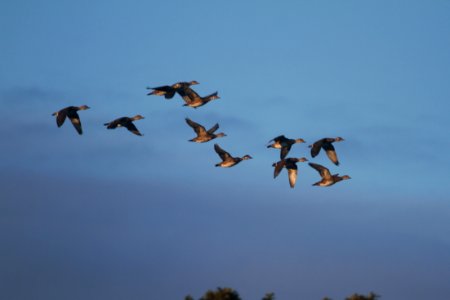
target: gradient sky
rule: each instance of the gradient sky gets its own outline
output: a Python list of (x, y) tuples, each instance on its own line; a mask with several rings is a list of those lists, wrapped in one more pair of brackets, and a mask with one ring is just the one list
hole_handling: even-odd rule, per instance
[[(247, 1), (55, 1), (4, 1), (0, 2), (0, 115), (2, 122), (0, 129), (0, 298), (9, 300), (96, 299), (181, 299), (189, 293), (198, 299), (207, 289), (228, 286), (237, 289), (244, 300), (259, 299), (270, 290), (281, 300), (322, 299), (325, 295), (339, 300), (352, 293), (375, 291), (387, 300), (446, 299), (450, 292), (450, 191), (448, 170), (450, 139), (450, 1)], [(347, 140), (336, 145), (342, 166), (333, 166), (323, 154), (314, 159), (336, 173), (351, 175), (352, 179), (328, 188), (311, 187), (319, 175), (305, 164), (299, 164), (299, 178), (295, 189), (290, 189), (285, 171), (274, 181), (271, 165), (278, 157), (278, 151), (265, 148), (266, 142), (280, 134), (308, 141), (292, 148), (290, 156), (309, 156), (307, 145), (323, 137), (342, 136)], [(186, 116), (208, 127), (218, 122), (227, 136), (216, 141), (233, 155), (251, 154), (254, 158), (228, 170), (213, 167), (219, 160), (212, 143), (200, 144), (188, 143), (195, 133), (184, 122)], [(194, 88), (202, 95), (218, 91), (222, 98), (196, 110), (182, 106), (181, 98), (146, 97), (146, 87), (192, 80), (201, 82)], [(58, 130), (52, 113), (66, 106), (88, 104), (92, 109), (80, 112), (85, 134), (79, 137), (69, 122)], [(147, 118), (135, 123), (145, 137), (135, 136), (123, 129), (108, 132), (102, 124), (122, 116), (139, 114)]]

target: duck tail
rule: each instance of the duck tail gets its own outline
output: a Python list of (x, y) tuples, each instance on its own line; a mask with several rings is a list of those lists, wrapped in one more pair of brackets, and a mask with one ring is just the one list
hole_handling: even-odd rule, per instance
[(54, 112), (53, 114), (52, 112), (52, 116), (57, 116), (58, 114), (58, 112)]

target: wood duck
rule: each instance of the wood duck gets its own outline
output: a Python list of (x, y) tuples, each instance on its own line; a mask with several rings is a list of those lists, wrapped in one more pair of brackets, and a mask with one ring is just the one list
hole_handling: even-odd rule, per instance
[(293, 144), (300, 143), (305, 143), (305, 141), (304, 140), (300, 138), (296, 139), (289, 139), (284, 136), (285, 135), (281, 135), (269, 141), (269, 143), (273, 141), (274, 143), (267, 146), (267, 148), (272, 148), (281, 149), (280, 155), (280, 159), (282, 160), (286, 157), (290, 150)]
[(180, 89), (184, 87), (190, 87), (188, 86), (199, 84), (198, 82), (194, 80), (195, 81), (185, 82), (179, 82), (172, 85), (167, 85), (156, 87), (147, 87), (147, 89), (149, 89), (154, 90), (147, 94), (148, 95), (152, 95), (163, 96), (168, 100), (174, 97), (175, 93)]
[(246, 155), (241, 158), (242, 157), (232, 157), (229, 153), (224, 150), (217, 144), (215, 144), (214, 147), (215, 150), (222, 160), (222, 162), (216, 164), (215, 166), (218, 167), (223, 167), (225, 168), (232, 167), (244, 160), (252, 159), (251, 155)]
[(57, 112), (53, 113), (52, 116), (56, 116), (56, 122), (58, 127), (61, 127), (65, 121), (66, 117), (68, 117), (75, 128), (79, 135), (82, 135), (82, 127), (79, 116), (77, 112), (77, 111), (82, 110), (86, 110), (90, 108), (86, 105), (81, 105), (83, 106), (70, 106), (62, 109)]
[(108, 123), (103, 124), (108, 127), (106, 128), (109, 129), (114, 129), (118, 127), (124, 127), (128, 129), (131, 132), (139, 136), (143, 136), (132, 122), (137, 120), (144, 119), (144, 117), (140, 115), (137, 115), (131, 118), (129, 117), (122, 117)]
[(197, 92), (194, 91), (194, 90), (187, 86), (184, 86), (177, 89), (177, 93), (182, 97), (185, 102), (186, 103), (182, 106), (194, 107), (192, 108), (197, 108), (206, 104), (211, 101), (216, 99), (220, 99), (219, 95), (218, 97), (218, 92), (213, 93), (204, 97), (200, 97)]
[(312, 145), (308, 147), (311, 148), (311, 155), (313, 158), (317, 156), (322, 148), (323, 148), (329, 158), (335, 165), (339, 165), (339, 163), (338, 158), (333, 145), (332, 144), (333, 142), (337, 142), (344, 141), (344, 139), (340, 137), (335, 137), (337, 138), (324, 138), (317, 141)]
[(274, 178), (276, 178), (279, 174), (283, 168), (286, 168), (288, 172), (289, 181), (291, 189), (292, 188), (294, 188), (297, 178), (297, 162), (302, 162), (309, 161), (304, 157), (300, 158), (290, 158), (284, 159), (276, 163), (273, 163), (274, 171)]
[(219, 124), (218, 123), (216, 124), (211, 128), (207, 131), (206, 130), (203, 126), (193, 121), (188, 118), (185, 119), (188, 125), (193, 128), (197, 135), (198, 136), (188, 141), (199, 143), (202, 143), (207, 142), (213, 139), (226, 136), (227, 135), (223, 133), (219, 133), (215, 134), (214, 132), (219, 128)]
[(335, 174), (331, 175), (330, 170), (325, 167), (321, 165), (313, 163), (309, 163), (309, 165), (317, 171), (319, 172), (319, 173), (322, 178), (322, 180), (313, 184), (313, 186), (320, 186), (325, 187), (330, 186), (340, 181), (345, 180), (351, 179), (351, 177), (347, 175), (341, 176), (338, 175), (340, 174)]

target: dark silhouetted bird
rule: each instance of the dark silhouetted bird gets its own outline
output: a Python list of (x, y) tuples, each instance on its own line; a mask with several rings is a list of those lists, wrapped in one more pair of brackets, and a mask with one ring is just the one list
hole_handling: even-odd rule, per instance
[(223, 167), (225, 168), (232, 167), (244, 160), (252, 159), (251, 155), (246, 155), (241, 158), (242, 157), (232, 157), (229, 153), (224, 150), (217, 144), (215, 144), (214, 147), (215, 150), (222, 160), (222, 162), (216, 164), (215, 166), (218, 167)]
[(70, 106), (62, 109), (57, 112), (53, 113), (52, 116), (56, 116), (57, 127), (61, 127), (62, 126), (66, 118), (67, 117), (68, 117), (78, 133), (81, 135), (82, 133), (82, 128), (79, 116), (77, 112), (77, 111), (81, 110), (85, 110), (91, 108), (86, 105), (83, 105), (78, 107), (76, 106)]
[(218, 97), (218, 92), (216, 92), (204, 97), (200, 97), (194, 90), (189, 87), (184, 86), (178, 89), (177, 92), (183, 99), (185, 102), (184, 106), (193, 107), (193, 108), (197, 108), (206, 104), (211, 101), (216, 99), (220, 99), (219, 95)]
[(317, 156), (322, 148), (323, 148), (329, 158), (335, 165), (339, 165), (339, 163), (335, 149), (333, 145), (332, 144), (333, 142), (337, 142), (344, 141), (344, 139), (340, 137), (335, 137), (337, 138), (324, 138), (317, 141), (312, 145), (308, 147), (311, 148), (311, 155), (313, 158)]
[(272, 148), (281, 149), (280, 155), (280, 159), (282, 160), (286, 157), (290, 150), (293, 144), (298, 143), (305, 143), (305, 141), (304, 140), (300, 138), (296, 139), (289, 139), (284, 136), (285, 135), (281, 135), (269, 141), (269, 143), (273, 141), (274, 143), (267, 146), (267, 148)]
[(313, 184), (315, 186), (320, 186), (325, 187), (330, 186), (340, 181), (345, 180), (351, 179), (351, 177), (347, 175), (341, 176), (338, 174), (331, 175), (330, 170), (325, 167), (321, 165), (313, 163), (309, 163), (309, 165), (317, 171), (318, 171), (320, 175), (322, 178), (322, 180)]
[(202, 143), (207, 142), (216, 138), (225, 136), (227, 135), (223, 133), (219, 133), (215, 134), (214, 132), (219, 128), (219, 124), (215, 124), (213, 127), (206, 131), (205, 127), (193, 121), (188, 118), (185, 119), (188, 125), (193, 128), (197, 135), (198, 136), (194, 138), (190, 140), (190, 141), (198, 143)]
[(131, 132), (139, 136), (143, 136), (142, 135), (133, 123), (133, 121), (144, 119), (144, 117), (140, 115), (137, 115), (131, 118), (129, 117), (122, 117), (108, 123), (103, 124), (108, 127), (106, 128), (109, 129), (114, 129), (118, 127), (124, 127), (128, 129)]
[(148, 95), (152, 95), (163, 96), (168, 100), (174, 97), (175, 94), (179, 89), (193, 85), (200, 84), (196, 81), (192, 81), (188, 82), (179, 82), (172, 85), (167, 85), (156, 87), (147, 87), (147, 89), (149, 89), (154, 90), (147, 94)]
[(293, 189), (296, 183), (298, 170), (296, 163), (298, 162), (302, 162), (309, 161), (304, 157), (300, 158), (290, 158), (284, 159), (276, 163), (273, 163), (274, 171), (274, 178), (276, 178), (279, 174), (283, 168), (286, 168), (288, 172), (289, 181), (291, 189), (292, 187)]

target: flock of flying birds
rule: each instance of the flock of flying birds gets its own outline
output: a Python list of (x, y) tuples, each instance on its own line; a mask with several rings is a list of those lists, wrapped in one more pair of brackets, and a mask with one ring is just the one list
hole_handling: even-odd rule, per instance
[[(172, 85), (168, 85), (150, 88), (146, 88), (152, 91), (146, 95), (152, 95), (163, 96), (168, 100), (173, 98), (176, 94), (180, 95), (185, 102), (184, 106), (196, 108), (204, 105), (213, 100), (220, 98), (216, 92), (206, 96), (202, 97), (190, 87), (193, 85), (200, 84), (196, 81), (179, 82)], [(286, 158), (292, 146), (297, 143), (305, 143), (304, 139), (290, 139), (280, 135), (269, 141), (267, 148), (271, 148), (280, 149), (280, 160), (272, 165), (274, 168), (274, 179), (278, 176), (284, 167), (287, 169), (290, 186), (294, 188), (297, 177), (297, 163), (309, 161), (304, 157), (298, 158), (292, 157)], [(82, 128), (79, 116), (77, 111), (89, 109), (85, 104), (81, 106), (70, 106), (62, 109), (52, 114), (56, 119), (57, 126), (61, 127), (67, 117), (81, 136)], [(312, 158), (316, 157), (320, 152), (323, 149), (331, 161), (338, 167), (339, 163), (333, 143), (345, 140), (339, 136), (335, 138), (323, 138), (310, 145)], [(203, 126), (195, 122), (186, 117), (186, 122), (195, 132), (197, 136), (189, 141), (203, 144), (204, 143), (227, 135), (223, 133), (215, 133), (219, 127), (219, 123), (207, 130)], [(309, 166), (315, 169), (321, 176), (321, 180), (312, 185), (325, 187), (330, 186), (340, 181), (350, 179), (348, 175), (331, 174), (329, 169), (319, 164), (309, 162)], [(124, 127), (138, 136), (143, 136), (132, 122), (145, 118), (139, 114), (133, 117), (122, 117), (104, 124), (107, 129), (114, 129), (118, 127)], [(214, 166), (227, 168), (232, 167), (245, 160), (252, 159), (251, 155), (246, 155), (242, 157), (234, 157), (224, 150), (218, 144), (214, 144), (214, 148), (222, 161)]]

